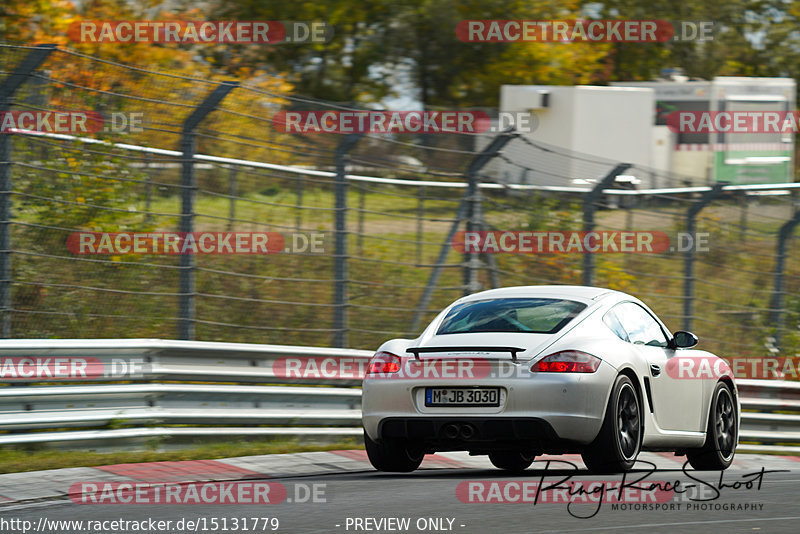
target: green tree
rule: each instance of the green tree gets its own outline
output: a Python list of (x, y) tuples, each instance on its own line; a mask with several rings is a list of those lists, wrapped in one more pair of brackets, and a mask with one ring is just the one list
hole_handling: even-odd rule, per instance
[(398, 77), (407, 76), (424, 106), (496, 106), (501, 84), (569, 84), (589, 82), (602, 75), (608, 45), (591, 43), (468, 43), (458, 40), (455, 30), (459, 21), (474, 19), (569, 19), (578, 16), (578, 3), (565, 0), (549, 0), (542, 2), (518, 0), (412, 0), (402, 3), (386, 0), (367, 0), (356, 3), (346, 0), (327, 0), (311, 3), (301, 2), (292, 4), (270, 1), (256, 3), (240, 0), (225, 0), (211, 10), (217, 16), (247, 20), (318, 20), (334, 25), (334, 38), (326, 44), (286, 44), (263, 48), (239, 47), (236, 54), (226, 53), (214, 58), (216, 65), (264, 64), (289, 73), (299, 93), (328, 101), (355, 102), (375, 102), (399, 90)]
[(680, 67), (689, 77), (710, 79), (718, 75), (764, 76), (797, 76), (800, 63), (800, 35), (797, 30), (800, 2), (776, 0), (720, 0), (653, 3), (647, 0), (607, 0), (602, 2), (582, 1), (584, 9), (600, 19), (617, 18), (633, 20), (664, 20), (672, 22), (714, 22), (713, 38), (705, 41), (694, 40), (683, 42), (671, 41), (664, 43), (615, 43), (608, 59), (607, 80), (646, 80), (655, 78), (663, 67)]

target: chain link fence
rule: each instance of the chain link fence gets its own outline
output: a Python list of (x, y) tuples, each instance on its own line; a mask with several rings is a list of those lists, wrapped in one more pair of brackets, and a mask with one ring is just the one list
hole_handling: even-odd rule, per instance
[[(701, 339), (702, 347), (725, 355), (756, 356), (779, 350), (794, 354), (800, 347), (800, 266), (790, 238), (799, 218), (795, 184), (687, 187), (683, 178), (542, 144), (508, 131), (491, 134), (344, 135), (283, 133), (272, 123), (280, 110), (350, 110), (355, 106), (297, 97), (283, 80), (264, 76), (247, 84), (201, 76), (193, 78), (118, 64), (56, 47), (0, 46), (0, 111), (90, 110), (107, 117), (141, 117), (141, 129), (108, 128), (86, 135), (13, 130), (0, 135), (0, 300), (5, 338), (99, 338), (146, 337), (373, 348), (391, 336), (414, 337), (443, 306), (466, 293), (490, 287), (537, 284), (592, 284), (627, 291), (647, 301), (673, 329), (692, 329)], [(75, 232), (281, 232), (288, 241), (323, 235), (321, 251), (295, 246), (289, 254), (74, 254), (68, 243)], [(510, 232), (570, 236), (578, 232), (635, 232), (666, 236), (669, 244), (652, 253), (596, 252), (513, 253), (494, 250), (465, 251), (466, 235)]]

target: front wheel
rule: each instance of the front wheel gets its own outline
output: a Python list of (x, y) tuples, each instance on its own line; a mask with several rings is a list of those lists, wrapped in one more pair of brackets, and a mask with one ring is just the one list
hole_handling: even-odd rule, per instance
[(533, 463), (535, 456), (534, 454), (518, 451), (495, 451), (489, 453), (489, 458), (492, 464), (497, 468), (513, 472), (520, 472), (525, 470)]
[(380, 442), (373, 441), (364, 431), (364, 439), (366, 451), (370, 462), (376, 470), (387, 472), (411, 472), (417, 469), (421, 463), (424, 457), (424, 453), (420, 450), (415, 450), (410, 444), (397, 440), (384, 439)]
[(729, 386), (720, 381), (715, 388), (710, 408), (706, 438), (706, 442), (702, 448), (687, 450), (687, 458), (692, 467), (698, 470), (723, 470), (728, 468), (732, 463), (738, 438), (738, 421), (736, 404)]
[(642, 424), (640, 412), (640, 404), (637, 392), (631, 379), (624, 375), (619, 375), (616, 380), (609, 399), (602, 427), (598, 435), (582, 454), (583, 461), (590, 471), (600, 473), (616, 473), (628, 471), (633, 467), (640, 450), (642, 435)]

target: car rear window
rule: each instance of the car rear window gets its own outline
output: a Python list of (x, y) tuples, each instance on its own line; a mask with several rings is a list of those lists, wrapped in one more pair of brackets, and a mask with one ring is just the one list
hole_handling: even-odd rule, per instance
[(496, 332), (537, 333), (553, 334), (559, 331), (587, 306), (582, 303), (569, 300), (545, 298), (501, 298), (466, 302), (455, 306), (447, 313), (436, 335), (463, 333)]

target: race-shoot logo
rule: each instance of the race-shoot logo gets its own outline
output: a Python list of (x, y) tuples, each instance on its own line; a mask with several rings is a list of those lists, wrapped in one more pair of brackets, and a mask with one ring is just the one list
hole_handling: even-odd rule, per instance
[[(472, 504), (526, 504), (534, 506), (541, 504), (565, 504), (567, 512), (573, 517), (587, 519), (595, 517), (606, 503), (611, 504), (611, 510), (654, 511), (732, 510), (750, 511), (761, 509), (757, 503), (713, 503), (726, 493), (740, 494), (744, 492), (761, 490), (767, 474), (790, 472), (786, 470), (768, 470), (763, 467), (759, 471), (745, 472), (737, 471), (732, 476), (720, 472), (706, 478), (701, 477), (703, 472), (688, 469), (688, 460), (681, 468), (685, 481), (676, 477), (668, 480), (648, 480), (657, 470), (655, 464), (639, 459), (634, 472), (621, 474), (620, 478), (599, 480), (581, 480), (574, 477), (581, 475), (577, 465), (567, 460), (546, 460), (534, 462), (534, 467), (538, 467), (541, 474), (534, 479), (512, 480), (480, 480), (459, 482), (454, 493), (460, 502)], [(551, 472), (551, 467), (559, 467), (556, 472)]]

